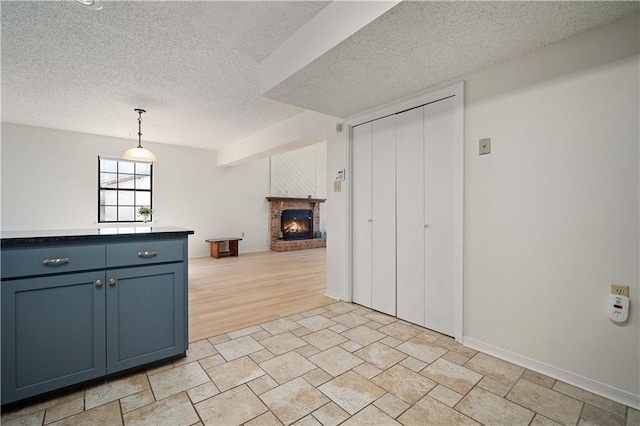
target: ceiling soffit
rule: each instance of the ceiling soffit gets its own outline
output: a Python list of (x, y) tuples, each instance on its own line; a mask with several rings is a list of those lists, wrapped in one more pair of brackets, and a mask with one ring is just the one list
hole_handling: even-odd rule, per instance
[(264, 93), (266, 97), (323, 113), (343, 118), (410, 95), (438, 85), (499, 62), (515, 57), (638, 12), (639, 2), (513, 2), (435, 2), (402, 2), (320, 57)]

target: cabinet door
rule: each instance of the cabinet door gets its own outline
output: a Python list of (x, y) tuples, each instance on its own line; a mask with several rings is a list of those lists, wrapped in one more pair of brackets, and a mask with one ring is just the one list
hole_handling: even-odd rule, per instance
[(184, 263), (174, 263), (160, 265), (107, 270), (107, 372), (112, 373), (186, 352), (185, 335), (185, 300)]
[(397, 317), (416, 324), (424, 325), (425, 308), (424, 251), (424, 189), (422, 184), (424, 177), (423, 107), (410, 110), (396, 115), (397, 189), (396, 193), (397, 221)]
[(396, 315), (396, 240), (395, 171), (395, 116), (393, 115), (372, 122), (372, 264), (372, 308), (391, 315)]
[(7, 403), (105, 375), (105, 310), (104, 271), (5, 281), (1, 282), (2, 330), (2, 404)]
[(352, 188), (353, 192), (352, 203), (352, 298), (354, 302), (371, 308), (371, 184), (371, 122), (352, 128)]
[(425, 212), (426, 222), (429, 226), (425, 231), (425, 283), (425, 326), (429, 328), (448, 335), (454, 335), (455, 301), (455, 269), (454, 264), (455, 254), (454, 237), (455, 221), (459, 217), (456, 208), (456, 198), (460, 192), (456, 185), (455, 134), (456, 136), (455, 110), (456, 98), (449, 98), (424, 106), (425, 161)]

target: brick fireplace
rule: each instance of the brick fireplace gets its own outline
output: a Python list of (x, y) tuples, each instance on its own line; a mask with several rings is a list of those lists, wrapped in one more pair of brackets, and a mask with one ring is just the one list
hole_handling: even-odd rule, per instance
[(300, 239), (284, 241), (282, 233), (281, 219), (283, 210), (311, 210), (313, 213), (313, 227), (312, 234), (315, 238), (319, 232), (320, 220), (320, 204), (326, 201), (325, 199), (305, 198), (279, 197), (266, 197), (270, 205), (270, 246), (271, 250), (280, 252), (316, 248), (326, 247), (326, 240), (322, 238)]

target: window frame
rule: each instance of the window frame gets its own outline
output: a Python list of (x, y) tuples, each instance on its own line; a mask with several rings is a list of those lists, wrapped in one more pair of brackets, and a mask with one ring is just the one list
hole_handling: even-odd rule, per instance
[[(147, 206), (153, 209), (153, 162), (131, 161), (116, 157), (102, 156), (98, 156), (98, 172), (97, 195), (98, 220), (97, 223), (102, 224), (127, 223), (141, 223), (145, 221), (142, 218), (138, 219), (137, 209), (142, 206)], [(125, 205), (120, 205), (119, 192), (124, 191), (133, 193), (134, 220), (119, 220), (120, 211), (120, 207), (129, 207), (129, 204)], [(149, 189), (137, 189), (135, 183), (133, 188), (120, 188), (120, 181), (119, 177), (121, 174), (132, 175), (135, 182), (139, 176), (149, 177)], [(102, 186), (101, 175), (104, 173), (116, 174), (116, 188)], [(101, 194), (103, 190), (108, 191), (114, 191), (116, 195), (116, 204), (101, 204)], [(105, 220), (102, 216), (102, 206), (116, 207), (116, 220)], [(102, 171), (102, 160), (113, 161), (117, 163), (116, 172)], [(124, 162), (134, 164), (134, 173), (125, 173), (120, 171), (120, 164)], [(149, 204), (137, 204), (137, 194), (143, 192), (149, 194)], [(136, 164), (149, 164), (149, 174), (138, 174)]]

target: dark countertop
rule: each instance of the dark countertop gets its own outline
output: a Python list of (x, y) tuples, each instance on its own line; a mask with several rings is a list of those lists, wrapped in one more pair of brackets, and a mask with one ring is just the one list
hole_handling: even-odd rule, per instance
[(0, 232), (0, 242), (2, 246), (25, 244), (51, 243), (60, 242), (89, 241), (111, 241), (131, 239), (132, 237), (145, 238), (181, 236), (194, 234), (195, 231), (177, 227), (159, 226), (131, 226), (127, 227), (111, 227), (88, 229), (48, 230), (14, 231), (4, 231)]

